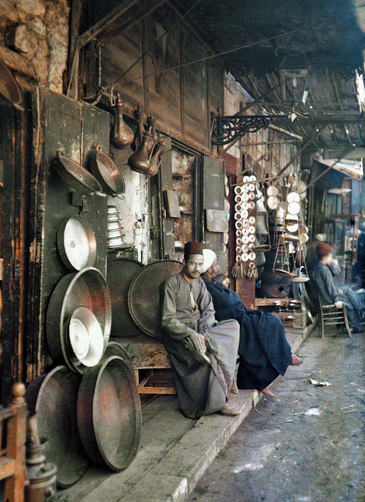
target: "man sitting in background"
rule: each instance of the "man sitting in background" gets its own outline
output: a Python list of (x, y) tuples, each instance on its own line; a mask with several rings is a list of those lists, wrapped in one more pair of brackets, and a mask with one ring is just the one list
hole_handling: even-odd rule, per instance
[(319, 243), (316, 249), (317, 259), (310, 270), (310, 276), (312, 281), (313, 287), (316, 287), (321, 303), (325, 305), (335, 304), (336, 308), (342, 308), (343, 304), (346, 304), (349, 322), (352, 333), (357, 333), (362, 332), (361, 323), (361, 318), (364, 307), (358, 297), (349, 287), (345, 287), (338, 289), (334, 281), (333, 275), (329, 267), (333, 260), (332, 246), (327, 243)]
[(197, 418), (203, 415), (219, 412), (228, 415), (235, 415), (239, 413), (235, 408), (228, 404), (228, 396), (234, 381), (239, 339), (239, 324), (234, 320), (229, 320), (222, 322), (216, 322), (212, 300), (200, 275), (200, 269), (203, 264), (203, 244), (192, 241), (185, 246), (183, 270), (178, 275), (171, 277), (165, 282), (162, 312), (162, 326), (164, 330), (163, 341), (170, 356), (180, 407), (184, 414), (191, 418)]

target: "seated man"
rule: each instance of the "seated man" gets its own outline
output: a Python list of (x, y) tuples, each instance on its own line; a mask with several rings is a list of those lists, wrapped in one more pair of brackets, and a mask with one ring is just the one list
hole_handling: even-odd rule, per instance
[(194, 418), (217, 412), (229, 415), (238, 415), (238, 411), (228, 404), (228, 395), (234, 380), (239, 338), (239, 325), (234, 319), (218, 323), (215, 318), (212, 300), (200, 276), (200, 268), (203, 263), (202, 243), (192, 242), (185, 245), (184, 258), (184, 266), (182, 272), (175, 276), (171, 277), (165, 282), (162, 312), (162, 325), (164, 329), (163, 341), (169, 353), (174, 374), (180, 408), (187, 417)]
[(266, 387), (277, 378), (279, 374), (284, 375), (289, 365), (299, 365), (302, 361), (292, 353), (286, 338), (284, 327), (280, 319), (274, 314), (250, 309), (245, 307), (238, 294), (226, 287), (215, 279), (218, 274), (216, 255), (212, 250), (204, 249), (204, 264), (202, 270), (202, 277), (212, 297), (217, 320), (236, 319), (240, 325), (240, 334), (239, 351), (240, 361), (237, 378), (238, 387), (244, 389), (257, 389), (269, 397), (275, 397)]
[(333, 260), (332, 248), (330, 244), (326, 243), (322, 243), (317, 246), (316, 252), (317, 254), (317, 259), (310, 271), (310, 275), (313, 286), (316, 287), (321, 303), (325, 305), (335, 304), (336, 308), (341, 308), (345, 304), (347, 308), (347, 312), (350, 326), (352, 333), (357, 333), (362, 332), (361, 323), (361, 314), (364, 308), (361, 302), (354, 292), (350, 288), (346, 287), (338, 289), (334, 281), (333, 275), (329, 267)]

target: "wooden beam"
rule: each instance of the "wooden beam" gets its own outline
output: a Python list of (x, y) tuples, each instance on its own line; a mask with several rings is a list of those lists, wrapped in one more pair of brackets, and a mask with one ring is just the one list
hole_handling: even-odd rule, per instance
[(78, 48), (80, 49), (83, 47), (94, 38), (98, 36), (105, 29), (111, 24), (128, 11), (132, 7), (139, 3), (140, 0), (124, 0), (108, 14), (79, 36), (78, 43)]
[[(348, 153), (343, 156), (344, 159), (355, 160), (362, 159), (360, 158), (365, 158), (365, 147), (356, 146), (349, 150)], [(339, 154), (343, 151), (344, 147), (343, 145), (339, 146), (336, 146), (336, 148), (332, 148), (324, 149), (323, 152), (322, 157), (325, 159), (332, 159), (337, 158)]]

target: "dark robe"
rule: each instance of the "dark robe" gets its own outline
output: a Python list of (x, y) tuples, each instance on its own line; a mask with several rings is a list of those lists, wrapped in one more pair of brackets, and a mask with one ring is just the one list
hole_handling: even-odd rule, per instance
[(291, 362), (291, 349), (287, 341), (283, 324), (278, 317), (270, 313), (250, 309), (245, 307), (237, 293), (224, 286), (218, 281), (214, 279), (212, 281), (204, 280), (208, 290), (212, 297), (217, 320), (236, 319), (240, 325), (240, 336), (239, 351), (240, 361), (237, 378), (238, 387), (242, 389), (257, 389), (262, 390), (280, 375), (284, 375)]
[[(202, 279), (195, 279), (190, 285), (183, 277), (181, 273), (168, 279), (164, 285), (164, 294), (162, 312), (162, 326), (164, 330), (163, 340), (171, 360), (180, 407), (184, 414), (191, 418), (195, 418), (220, 411), (225, 407), (235, 374), (239, 339), (239, 324), (234, 320), (226, 320), (222, 322), (217, 322), (211, 297)], [(205, 338), (207, 346), (207, 354), (212, 364), (197, 360), (190, 338), (194, 337), (197, 333), (202, 334)]]

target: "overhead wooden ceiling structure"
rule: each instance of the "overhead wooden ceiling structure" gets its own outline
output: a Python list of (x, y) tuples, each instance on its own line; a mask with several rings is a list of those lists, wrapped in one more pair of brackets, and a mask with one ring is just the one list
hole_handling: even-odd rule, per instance
[[(268, 0), (197, 0), (171, 0), (181, 13), (192, 8), (187, 18), (202, 35), (217, 53), (228, 52), (223, 56), (228, 69), (259, 104), (269, 113), (289, 115), (294, 110), (299, 120), (288, 120), (285, 127), (307, 139), (318, 129), (312, 144), (316, 150), (325, 148), (338, 153), (360, 151), (365, 145), (365, 124), (359, 104), (354, 76), (363, 72), (363, 52), (365, 45), (364, 33), (361, 28), (365, 26), (363, 11), (364, 3), (359, 0)], [(302, 87), (292, 88), (289, 82), (280, 85), (280, 65), (286, 56), (293, 56), (309, 70)], [(304, 121), (305, 116), (323, 117), (323, 121)], [(304, 85), (308, 92), (306, 103), (301, 103)], [(232, 50), (244, 46), (238, 50)]]

